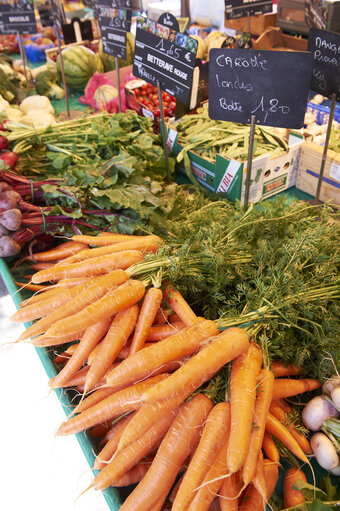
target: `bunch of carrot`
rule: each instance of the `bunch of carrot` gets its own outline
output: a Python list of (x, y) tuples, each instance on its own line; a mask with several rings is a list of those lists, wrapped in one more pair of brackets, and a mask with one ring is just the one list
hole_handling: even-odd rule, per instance
[[(157, 250), (162, 241), (155, 236), (128, 236), (105, 234), (95, 237), (75, 236), (73, 240), (45, 253), (35, 254), (36, 263), (47, 265), (32, 276), (32, 283), (53, 282), (40, 293), (25, 301), (11, 319), (18, 321), (38, 320), (22, 334), (21, 339), (31, 338), (34, 346), (45, 347), (76, 341), (55, 359), (62, 369), (50, 382), (51, 388), (76, 387), (83, 395), (69, 419), (59, 427), (58, 434), (63, 435), (89, 430), (102, 436), (101, 447), (93, 468), (101, 470), (90, 485), (101, 491), (111, 485), (118, 487), (138, 483), (121, 508), (125, 511), (161, 510), (170, 505), (174, 511), (201, 511), (210, 509), (254, 511), (263, 509), (274, 490), (278, 476), (279, 452), (273, 437), (279, 440), (298, 458), (306, 464), (311, 450), (308, 441), (289, 421), (290, 408), (284, 399), (320, 387), (320, 382), (310, 379), (290, 379), (300, 372), (295, 366), (283, 367), (279, 362), (273, 363), (271, 369), (265, 367), (261, 348), (250, 340), (245, 330), (233, 327), (219, 333), (217, 323), (197, 316), (179, 292), (168, 286), (164, 292), (158, 287), (146, 287), (142, 281), (130, 278), (130, 266), (143, 260), (145, 252)], [(231, 365), (229, 390), (224, 401), (215, 403), (204, 393), (204, 385), (227, 364)]]

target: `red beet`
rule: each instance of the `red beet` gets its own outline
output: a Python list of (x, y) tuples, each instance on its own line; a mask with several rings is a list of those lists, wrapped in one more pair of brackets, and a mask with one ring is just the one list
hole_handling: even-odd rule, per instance
[(9, 143), (8, 139), (4, 135), (0, 135), (0, 150), (6, 150), (8, 147)]
[(21, 246), (9, 236), (4, 235), (0, 237), (0, 257), (6, 257), (13, 256), (19, 253), (21, 249)]
[(2, 159), (5, 164), (8, 165), (11, 170), (13, 170), (15, 167), (18, 160), (18, 158), (17, 154), (11, 151), (8, 151), (0, 155), (0, 159)]

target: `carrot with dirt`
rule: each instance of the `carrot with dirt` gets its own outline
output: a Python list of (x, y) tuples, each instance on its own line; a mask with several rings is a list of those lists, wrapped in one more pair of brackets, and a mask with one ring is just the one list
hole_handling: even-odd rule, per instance
[(299, 481), (307, 484), (307, 479), (305, 474), (301, 468), (292, 467), (285, 471), (284, 478), (283, 494), (284, 500), (284, 507), (287, 508), (298, 506), (306, 501), (302, 491), (293, 487)]
[(251, 433), (247, 455), (242, 470), (242, 475), (245, 487), (254, 479), (258, 457), (261, 451), (267, 417), (271, 403), (274, 383), (274, 373), (268, 369), (262, 369), (259, 376), (255, 402)]
[(49, 269), (40, 271), (36, 273), (32, 276), (32, 283), (37, 284), (48, 281), (57, 281), (64, 278), (73, 278), (86, 276), (90, 277), (98, 275), (102, 275), (110, 271), (117, 269), (121, 269), (123, 270), (140, 261), (144, 258), (143, 254), (139, 251), (135, 250), (130, 250), (128, 251), (120, 252), (93, 258), (86, 260), (69, 264), (58, 264)]
[(132, 383), (144, 377), (167, 362), (182, 359), (198, 350), (202, 342), (206, 339), (214, 335), (218, 332), (216, 323), (210, 320), (206, 320), (187, 328), (167, 338), (137, 352), (124, 360), (116, 370), (108, 375), (107, 380), (108, 385), (115, 385), (119, 383)]
[(236, 473), (234, 473), (223, 479), (222, 484), (219, 490), (219, 502), (221, 511), (238, 511), (238, 496), (239, 490), (237, 486)]
[(138, 409), (141, 405), (141, 396), (145, 390), (167, 376), (168, 375), (158, 375), (114, 393), (98, 403), (82, 412), (78, 415), (62, 423), (57, 432), (58, 435), (64, 435), (77, 433), (130, 411)]
[(274, 436), (279, 440), (296, 456), (302, 461), (308, 464), (310, 464), (305, 454), (297, 442), (292, 436), (291, 434), (283, 424), (270, 413), (269, 413), (267, 417), (266, 427), (266, 431)]
[(276, 377), (296, 376), (301, 374), (302, 372), (301, 368), (299, 368), (294, 364), (290, 364), (286, 366), (281, 362), (276, 360), (272, 361), (271, 366), (272, 371)]
[(32, 259), (38, 262), (47, 262), (51, 261), (52, 262), (61, 260), (74, 255), (87, 248), (86, 244), (73, 241), (68, 241), (57, 246), (49, 250), (33, 254), (33, 258)]
[(184, 511), (189, 506), (195, 495), (194, 491), (201, 483), (215, 458), (220, 450), (223, 446), (228, 432), (228, 427), (230, 411), (230, 405), (224, 401), (214, 406), (205, 423), (201, 438), (196, 450), (184, 475), (183, 479), (173, 503), (172, 511)]
[(276, 379), (274, 383), (273, 396), (273, 401), (282, 398), (291, 397), (304, 392), (311, 391), (315, 390), (321, 387), (321, 382), (315, 379), (290, 379)]
[(178, 290), (174, 290), (171, 288), (166, 289), (167, 302), (171, 308), (179, 317), (183, 321), (186, 326), (191, 326), (198, 322), (199, 319), (186, 301)]
[(271, 434), (265, 431), (263, 439), (263, 442), (262, 447), (265, 454), (268, 459), (273, 462), (278, 463), (280, 462), (280, 455), (275, 443)]
[(160, 341), (169, 337), (182, 330), (187, 327), (183, 321), (179, 321), (171, 324), (167, 324), (152, 326), (146, 336), (146, 341), (155, 342)]
[(131, 279), (118, 286), (114, 287), (108, 291), (101, 298), (97, 299), (78, 312), (56, 322), (45, 332), (45, 335), (51, 337), (74, 332), (78, 330), (80, 325), (85, 329), (94, 324), (100, 321), (107, 316), (111, 316), (135, 304), (144, 296), (145, 290), (144, 284), (140, 281)]
[[(143, 395), (143, 400), (147, 401), (165, 399), (173, 396), (180, 392), (184, 389), (188, 396), (195, 390), (213, 376), (224, 365), (237, 357), (247, 349), (249, 345), (249, 340), (247, 335), (243, 329), (233, 327), (224, 331), (215, 337), (198, 352), (197, 354), (193, 356), (176, 371), (169, 376), (164, 384), (157, 384)], [(199, 323), (194, 326), (199, 327), (204, 323)], [(156, 347), (161, 344), (157, 342)]]
[(266, 505), (274, 491), (278, 478), (278, 465), (274, 463), (264, 459), (264, 468), (266, 484), (266, 498), (265, 501), (260, 494), (256, 489), (252, 483), (247, 488), (244, 494), (241, 505), (239, 507), (239, 511), (263, 511)]
[[(86, 378), (84, 392), (86, 393), (93, 388), (93, 386), (101, 380), (108, 370), (111, 365), (116, 359), (118, 354), (125, 344), (130, 335), (133, 331), (137, 321), (139, 310), (139, 306), (135, 304), (119, 312), (115, 315), (111, 324), (103, 340), (100, 345), (98, 352), (91, 363), (89, 371)], [(91, 346), (91, 350), (87, 354), (88, 356), (94, 347), (95, 346)]]
[(247, 457), (254, 411), (258, 378), (260, 373), (262, 361), (262, 352), (258, 346), (251, 342), (248, 349), (240, 354), (233, 362), (231, 371), (230, 386), (231, 422), (230, 442), (229, 443), (227, 460), (228, 468), (231, 473), (236, 472), (242, 467)]
[(121, 511), (148, 511), (162, 497), (164, 493), (169, 491), (172, 485), (174, 480), (186, 459), (198, 443), (203, 425), (206, 418), (212, 409), (213, 405), (209, 398), (201, 394), (197, 394), (188, 402), (182, 405), (179, 410), (176, 417), (158, 449), (153, 462), (145, 476), (132, 493), (130, 494), (121, 507)]
[(289, 423), (289, 420), (286, 413), (280, 406), (276, 401), (272, 401), (270, 408), (270, 413), (275, 417), (283, 424), (284, 424), (295, 440), (297, 441), (304, 453), (308, 454), (312, 454), (312, 449), (308, 440), (304, 435), (297, 430), (293, 423)]
[[(89, 354), (93, 349), (101, 340), (109, 329), (112, 322), (112, 317), (108, 317), (93, 325), (87, 328), (76, 349), (61, 371), (53, 378), (48, 381), (51, 388), (58, 388), (71, 378), (73, 374), (81, 368), (86, 361)], [(103, 376), (108, 369), (108, 366), (105, 371), (95, 383)], [(89, 373), (88, 372), (85, 381), (85, 388), (86, 386), (86, 382)], [(111, 361), (109, 366), (111, 365), (113, 361)]]
[(161, 289), (155, 287), (151, 287), (145, 295), (138, 318), (133, 337), (131, 341), (130, 352), (131, 355), (135, 353), (141, 349), (144, 345), (149, 331), (153, 323), (162, 301), (163, 295)]

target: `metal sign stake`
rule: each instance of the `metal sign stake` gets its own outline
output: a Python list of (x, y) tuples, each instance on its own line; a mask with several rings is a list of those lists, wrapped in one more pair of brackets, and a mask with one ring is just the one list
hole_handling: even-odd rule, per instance
[(160, 125), (161, 137), (162, 139), (164, 152), (167, 171), (167, 179), (169, 183), (170, 181), (170, 169), (168, 156), (168, 152), (166, 142), (166, 133), (164, 117), (163, 102), (162, 97), (161, 86), (159, 80), (157, 80), (157, 86), (158, 96), (160, 111)]
[(332, 125), (334, 117), (335, 110), (336, 104), (336, 93), (333, 93), (331, 97), (331, 102), (329, 118), (327, 129), (326, 136), (322, 158), (319, 177), (317, 187), (315, 199), (315, 203), (318, 204), (320, 195), (323, 178), (325, 165), (327, 157), (327, 153), (328, 149)]
[(250, 28), (250, 13), (248, 10), (247, 14), (248, 26), (248, 33), (251, 33)]
[(26, 56), (25, 51), (23, 47), (22, 37), (20, 33), (18, 31), (18, 37), (20, 53), (23, 64), (25, 80), (26, 80), (26, 94), (28, 97), (29, 93), (29, 83), (27, 71), (26, 62)]
[(254, 140), (256, 120), (256, 115), (251, 115), (250, 133), (249, 140), (248, 156), (247, 165), (247, 169), (245, 185), (245, 189), (244, 208), (245, 212), (248, 208), (249, 198), (250, 183), (251, 179), (252, 163), (253, 156)]
[(119, 67), (119, 58), (115, 57), (116, 76), (116, 77), (118, 93), (118, 100), (119, 112), (121, 112), (122, 111), (121, 98), (120, 84)]
[(65, 96), (65, 99), (67, 111), (67, 116), (69, 120), (70, 118), (70, 112), (68, 94), (66, 80), (64, 68), (61, 46), (60, 33), (58, 29), (57, 31), (56, 29), (59, 54), (61, 67), (61, 71)]

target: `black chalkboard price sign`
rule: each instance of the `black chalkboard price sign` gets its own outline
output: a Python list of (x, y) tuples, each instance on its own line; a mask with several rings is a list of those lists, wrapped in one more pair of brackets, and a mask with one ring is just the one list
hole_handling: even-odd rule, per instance
[(327, 97), (331, 97), (335, 92), (337, 101), (340, 101), (340, 34), (335, 33), (328, 31), (315, 28), (311, 28), (309, 32), (308, 41), (308, 50), (312, 52), (314, 60), (310, 89)]
[(272, 0), (225, 0), (225, 11), (227, 19), (232, 19), (242, 17), (249, 15), (256, 15), (265, 13), (272, 12)]
[(13, 5), (6, 3), (0, 2), (0, 34), (10, 34), (14, 33), (25, 34), (33, 34), (37, 32), (36, 20), (34, 10), (33, 0), (25, 0)]
[(308, 52), (265, 51), (237, 49), (212, 49), (210, 53), (209, 68), (209, 114), (212, 119), (223, 120), (250, 124), (251, 116), (255, 115), (258, 124), (296, 129), (302, 128), (306, 108), (313, 63), (313, 55)]
[(132, 10), (131, 5), (132, 5), (131, 0), (97, 0), (97, 13), (102, 36), (103, 48), (104, 52), (115, 57), (126, 59), (127, 52), (126, 47), (127, 38), (126, 34), (130, 31), (131, 25)]
[(138, 17), (137, 22), (135, 48), (133, 67), (133, 74), (156, 86), (159, 81), (162, 90), (173, 96), (181, 102), (186, 103), (190, 95), (198, 42), (196, 40), (169, 27), (143, 17)]

